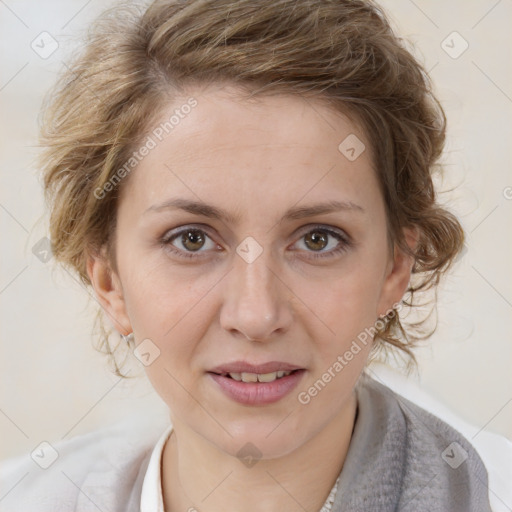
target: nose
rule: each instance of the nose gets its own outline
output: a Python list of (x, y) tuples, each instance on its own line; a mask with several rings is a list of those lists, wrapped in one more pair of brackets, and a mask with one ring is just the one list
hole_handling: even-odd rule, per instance
[(292, 322), (293, 317), (290, 300), (292, 293), (279, 277), (277, 271), (271, 268), (272, 264), (271, 257), (264, 252), (254, 261), (249, 263), (237, 255), (234, 262), (234, 267), (229, 273), (220, 318), (221, 327), (236, 336), (254, 341), (267, 342), (275, 338), (276, 334), (283, 334), (288, 330)]

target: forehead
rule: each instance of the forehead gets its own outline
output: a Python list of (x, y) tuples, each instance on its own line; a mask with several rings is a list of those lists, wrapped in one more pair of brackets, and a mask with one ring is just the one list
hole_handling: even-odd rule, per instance
[[(173, 119), (175, 125), (161, 136), (179, 142), (182, 157), (188, 152), (191, 157), (200, 157), (202, 153), (210, 153), (214, 150), (233, 149), (249, 152), (257, 146), (264, 146), (274, 158), (276, 151), (283, 151), (287, 148), (294, 148), (293, 153), (302, 156), (309, 153), (318, 158), (318, 151), (327, 152), (339, 158), (339, 143), (351, 135), (357, 135), (361, 142), (367, 137), (360, 128), (348, 115), (335, 110), (320, 100), (293, 95), (280, 94), (256, 96), (247, 100), (233, 85), (222, 88), (199, 89), (177, 98), (162, 109), (160, 121), (156, 123), (156, 129), (165, 127), (166, 121)], [(187, 108), (192, 99), (196, 105), (192, 108)]]
[(192, 90), (162, 108), (159, 120), (147, 131), (145, 141), (150, 141), (152, 148), (137, 166), (130, 179), (131, 195), (135, 194), (143, 204), (152, 204), (169, 196), (181, 195), (191, 199), (237, 199), (241, 207), (263, 200), (278, 202), (296, 203), (303, 199), (319, 199), (356, 201), (367, 195), (366, 202), (371, 201), (377, 185), (369, 149), (369, 142), (360, 128), (348, 117), (315, 100), (287, 95), (260, 96), (252, 100), (242, 99), (234, 88)]

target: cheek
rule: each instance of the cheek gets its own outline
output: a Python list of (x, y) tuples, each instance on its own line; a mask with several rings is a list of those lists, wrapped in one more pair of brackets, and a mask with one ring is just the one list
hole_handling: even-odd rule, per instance
[(134, 257), (126, 260), (126, 279), (124, 289), (126, 307), (137, 341), (148, 338), (157, 346), (169, 365), (182, 369), (185, 362), (190, 369), (190, 360), (211, 320), (211, 305), (208, 299), (209, 294), (219, 280), (219, 276), (204, 272), (199, 276), (197, 270), (194, 275), (187, 269), (182, 270), (166, 261), (153, 263), (150, 258), (142, 259)]
[[(350, 271), (330, 281), (328, 287), (321, 291), (317, 286), (313, 293), (310, 283), (309, 294), (316, 318), (308, 324), (309, 335), (314, 344), (315, 361), (310, 377), (301, 388), (302, 394), (298, 397), (301, 404), (308, 403), (309, 412), (322, 415), (327, 403), (334, 408), (341, 406), (346, 398), (345, 392), (353, 387), (368, 359), (372, 346), (372, 329), (377, 319), (376, 313), (379, 286), (378, 275), (367, 268), (361, 263), (352, 267)], [(316, 317), (320, 318), (325, 327), (320, 327)]]
[(324, 338), (329, 338), (328, 334), (334, 335), (339, 342), (350, 339), (362, 330), (375, 322), (377, 318), (377, 310), (382, 284), (382, 271), (377, 261), (368, 262), (363, 258), (355, 258), (339, 272), (331, 275), (329, 280), (323, 282), (322, 286), (306, 281), (296, 295), (308, 298), (307, 305), (311, 304), (312, 311), (323, 321), (326, 327)]
[(161, 257), (159, 262), (153, 257), (144, 254), (138, 255), (135, 250), (131, 255), (120, 262), (120, 270), (124, 273), (123, 290), (128, 314), (132, 320), (132, 325), (147, 336), (154, 336), (158, 338), (178, 324), (180, 319), (185, 317), (201, 295), (203, 286), (200, 282), (195, 282), (193, 287), (187, 274), (165, 262)]
[(196, 356), (201, 347), (201, 341), (211, 320), (208, 314), (208, 292), (213, 285), (208, 278), (191, 281), (190, 277), (166, 264), (151, 265), (146, 260), (146, 265), (138, 264), (135, 258), (129, 263), (137, 267), (132, 270), (124, 288), (127, 308), (137, 342), (148, 339), (159, 349), (159, 356), (149, 365), (144, 368), (146, 374), (153, 387), (170, 409), (180, 411), (180, 415), (192, 414), (196, 406), (186, 390), (191, 390), (201, 370), (198, 365)]

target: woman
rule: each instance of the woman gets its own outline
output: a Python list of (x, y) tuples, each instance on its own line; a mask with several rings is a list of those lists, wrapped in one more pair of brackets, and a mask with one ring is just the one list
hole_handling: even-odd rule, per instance
[(368, 1), (282, 0), (165, 1), (154, 2), (145, 11), (115, 9), (99, 19), (86, 46), (66, 73), (47, 110), (43, 126), (43, 175), (51, 209), (51, 234), (54, 256), (92, 287), (108, 319), (146, 369), (149, 380), (168, 407), (171, 424), (155, 444), (114, 442), (102, 452), (92, 438), (71, 441), (62, 449), (58, 471), (29, 477), (28, 492), (13, 498), (17, 510), (38, 510), (293, 511), (490, 510), (486, 468), (469, 442), (454, 429), (371, 378), (365, 370), (371, 357), (390, 349), (414, 360), (412, 349), (422, 330), (400, 320), (406, 307), (417, 305), (417, 295), (434, 288), (462, 249), (464, 234), (457, 219), (437, 203), (431, 175), (444, 144), (445, 118), (421, 66), (399, 42), (379, 7)]

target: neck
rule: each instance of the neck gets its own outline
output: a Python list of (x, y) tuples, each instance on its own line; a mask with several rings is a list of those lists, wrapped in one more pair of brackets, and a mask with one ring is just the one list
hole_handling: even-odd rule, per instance
[(350, 442), (357, 408), (356, 394), (352, 393), (342, 410), (327, 425), (304, 444), (285, 456), (272, 459), (259, 459), (255, 465), (247, 467), (237, 458), (221, 450), (194, 432), (179, 423), (173, 422), (173, 432), (164, 448), (162, 458), (162, 491), (166, 512), (188, 511), (193, 512), (217, 512), (229, 510), (243, 510), (247, 512), (269, 512), (286, 510), (290, 512), (317, 512), (321, 509), (343, 466)]

